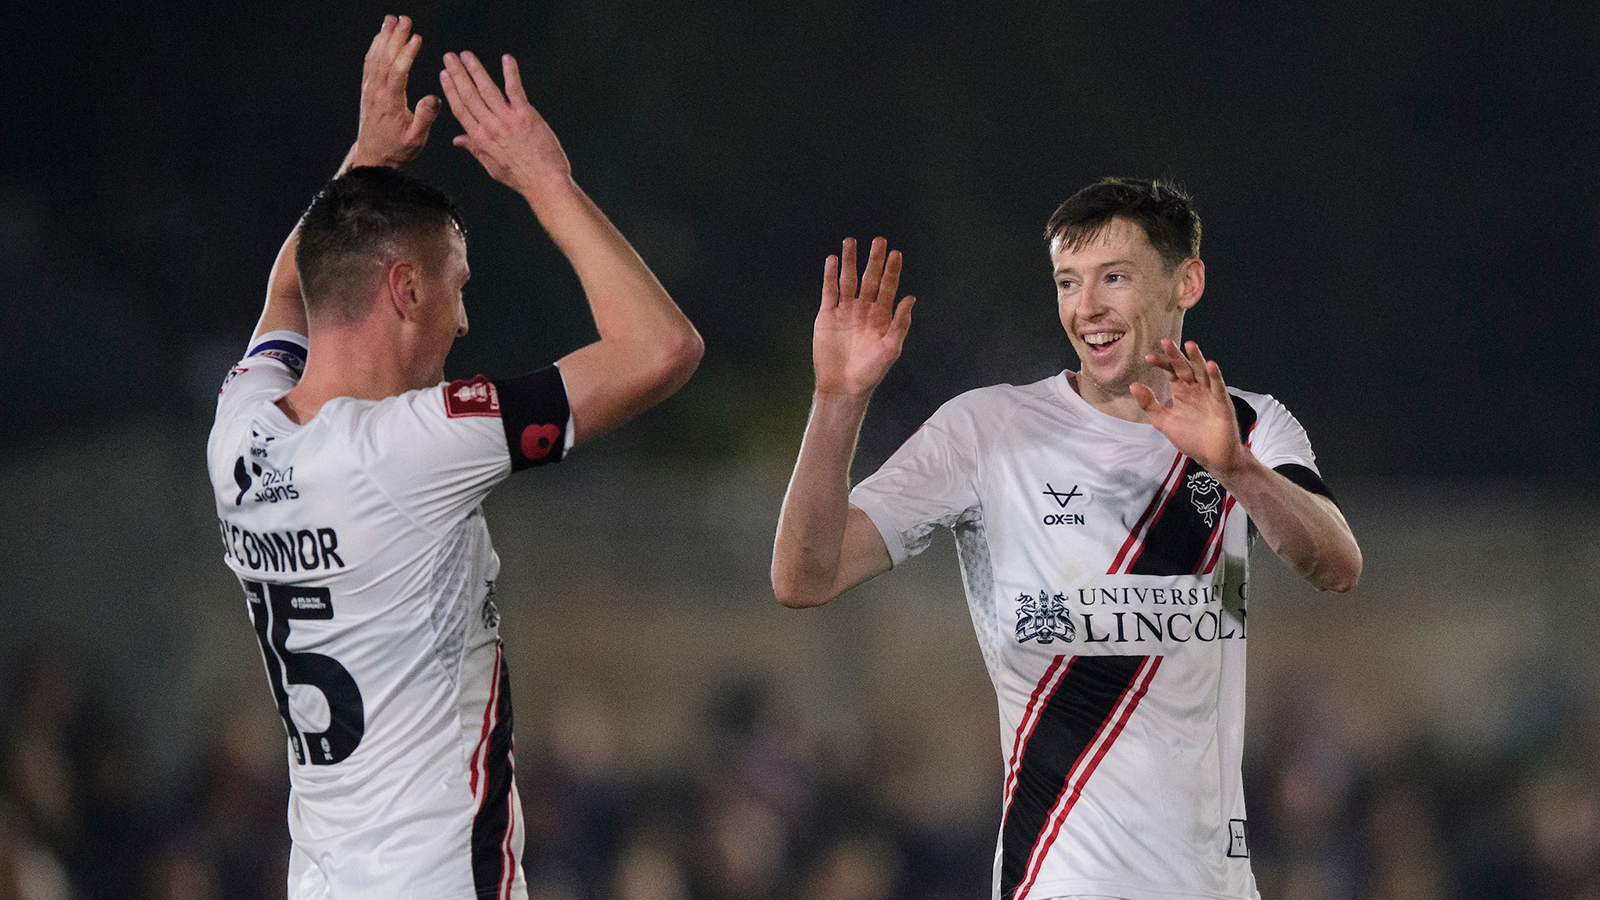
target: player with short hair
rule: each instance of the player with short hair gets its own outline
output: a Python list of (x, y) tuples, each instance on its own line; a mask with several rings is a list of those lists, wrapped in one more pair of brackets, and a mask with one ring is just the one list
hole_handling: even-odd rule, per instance
[(408, 108), (405, 82), (420, 44), (407, 18), (389, 16), (365, 58), (359, 135), (338, 176), (319, 193), (274, 264), (266, 306), (246, 354), (224, 381), (207, 450), (228, 566), (239, 576), (290, 747), (290, 898), (524, 898), (521, 810), (513, 779), (512, 715), (493, 590), (499, 567), (480, 505), (489, 490), (512, 471), (551, 462), (675, 392), (693, 373), (702, 352), (700, 337), (627, 242), (574, 182), (560, 143), (524, 95), (515, 59), (503, 57), (504, 93), (471, 53), (446, 54), (441, 86), (465, 133), (454, 140), (524, 198), (577, 271), (601, 338), (526, 376), (442, 381), (445, 356), (468, 325), (461, 292), (469, 274), (462, 218), (446, 196), (394, 168), (420, 151), (441, 103), (430, 95)]
[(827, 260), (813, 343), (816, 384), (813, 408), (777, 529), (771, 578), (778, 598), (790, 607), (818, 606), (925, 549), (936, 526), (953, 530), (974, 627), (998, 699), (1004, 772), (1003, 817), (992, 877), (995, 898), (1248, 898), (1258, 896), (1249, 864), (1240, 770), (1244, 710), (1247, 556), (1256, 529), (1281, 558), (1320, 589), (1348, 591), (1360, 576), (1362, 554), (1320, 476), (1304, 430), (1272, 397), (1225, 387), (1219, 367), (1182, 339), (1183, 318), (1204, 292), (1199, 220), (1187, 196), (1167, 183), (1109, 178), (1073, 195), (1051, 217), (1048, 232), (1060, 320), (1082, 365), (1037, 383), (975, 389), (944, 404), (878, 471), (850, 491), (849, 468), (868, 399), (901, 351), (915, 299), (895, 300), (902, 258), (875, 239), (858, 290), (855, 242)]

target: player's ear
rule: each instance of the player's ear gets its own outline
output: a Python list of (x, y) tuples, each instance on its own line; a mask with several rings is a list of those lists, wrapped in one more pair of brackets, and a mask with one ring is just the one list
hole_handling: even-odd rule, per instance
[(417, 301), (416, 293), (418, 274), (416, 265), (407, 259), (397, 259), (389, 262), (385, 272), (384, 292), (386, 301), (390, 303), (401, 319), (408, 319), (413, 317)]
[(1205, 274), (1203, 262), (1197, 258), (1190, 258), (1180, 263), (1177, 274), (1178, 306), (1184, 310), (1191, 309), (1200, 299), (1205, 287)]

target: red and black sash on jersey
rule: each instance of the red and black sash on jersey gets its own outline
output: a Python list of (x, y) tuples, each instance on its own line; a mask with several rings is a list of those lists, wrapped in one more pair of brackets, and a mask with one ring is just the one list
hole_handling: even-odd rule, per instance
[(516, 870), (515, 848), (511, 846), (514, 833), (513, 780), (512, 712), (509, 676), (498, 644), (490, 697), (486, 705), (482, 730), (472, 762), (470, 785), (478, 803), (471, 834), (471, 862), (476, 896), (482, 900), (502, 900), (509, 897)]
[[(1206, 471), (1200, 464), (1179, 454), (1161, 487), (1134, 527), (1108, 570), (1109, 574), (1171, 575), (1201, 574), (1215, 562), (1224, 521), (1236, 501), (1217, 485), (1219, 500), (1210, 522), (1198, 504), (1188, 501), (1192, 478)], [(1257, 418), (1254, 408), (1241, 398), (1232, 396), (1240, 434), (1248, 447)]]
[(1005, 900), (1023, 900), (1037, 878), (1049, 850), (1093, 773), (1132, 716), (1161, 663), (1160, 656), (1057, 656), (1035, 689), (1016, 737), (1010, 767), (1001, 838), (1001, 897)]

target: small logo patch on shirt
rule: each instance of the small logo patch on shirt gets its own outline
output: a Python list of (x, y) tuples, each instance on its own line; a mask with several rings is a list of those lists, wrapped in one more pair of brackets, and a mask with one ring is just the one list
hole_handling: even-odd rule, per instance
[(443, 387), (447, 416), (452, 418), (477, 416), (490, 417), (500, 417), (501, 411), (498, 393), (493, 383), (481, 374), (471, 379), (452, 381)]
[(223, 393), (234, 378), (248, 371), (248, 368), (240, 366), (233, 366), (223, 380), (219, 389), (219, 396)]
[(1247, 822), (1243, 819), (1229, 819), (1229, 846), (1227, 852), (1227, 857), (1248, 858), (1250, 854), (1247, 845)]
[(523, 431), (520, 438), (520, 448), (524, 456), (531, 461), (539, 461), (550, 455), (561, 436), (561, 429), (553, 424), (536, 424), (527, 426)]

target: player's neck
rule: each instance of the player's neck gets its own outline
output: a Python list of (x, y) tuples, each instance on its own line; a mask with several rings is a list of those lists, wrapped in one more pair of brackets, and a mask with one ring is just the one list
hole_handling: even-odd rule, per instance
[(288, 418), (298, 424), (305, 424), (330, 400), (340, 397), (368, 400), (379, 400), (406, 392), (417, 386), (407, 370), (403, 353), (395, 353), (391, 342), (376, 340), (363, 329), (352, 327), (323, 330), (315, 329), (309, 338), (306, 367), (300, 381), (276, 403)]
[[(1129, 388), (1130, 383), (1104, 384), (1077, 373), (1069, 376), (1069, 384), (1087, 403), (1099, 411), (1113, 417), (1141, 424), (1149, 424), (1150, 419), (1134, 398)], [(1136, 379), (1151, 388), (1159, 401), (1166, 405), (1171, 404), (1171, 391), (1170, 382), (1164, 372), (1153, 368)]]

